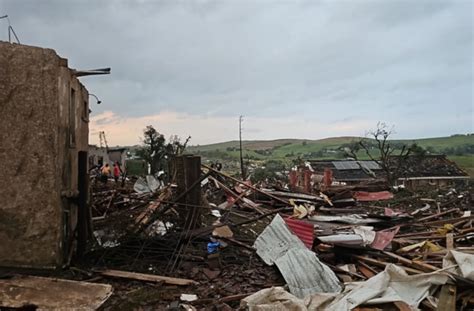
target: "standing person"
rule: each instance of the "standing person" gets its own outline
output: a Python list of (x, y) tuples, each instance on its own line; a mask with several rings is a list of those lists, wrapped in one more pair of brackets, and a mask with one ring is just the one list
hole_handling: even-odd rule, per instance
[(101, 170), (101, 180), (105, 185), (107, 182), (108, 178), (110, 175), (111, 171), (108, 163), (104, 165)]
[(115, 182), (117, 183), (121, 173), (121, 170), (118, 162), (115, 162), (114, 165), (113, 170), (113, 174)]

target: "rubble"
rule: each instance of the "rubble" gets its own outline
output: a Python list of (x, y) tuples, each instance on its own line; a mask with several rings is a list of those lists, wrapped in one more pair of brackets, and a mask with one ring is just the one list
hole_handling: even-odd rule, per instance
[[(132, 178), (123, 185), (94, 185), (91, 201), (96, 242), (75, 266), (85, 272), (64, 276), (78, 280), (88, 279), (112, 284), (115, 292), (101, 308), (112, 311), (122, 305), (147, 306), (157, 309), (169, 308), (229, 310), (235, 308), (254, 310), (345, 310), (368, 306), (374, 307), (390, 305), (394, 308), (435, 308), (442, 305), (454, 309), (474, 305), (474, 299), (470, 293), (474, 283), (473, 248), (474, 232), (472, 210), (472, 194), (470, 188), (453, 191), (419, 191), (415, 193), (402, 189), (395, 192), (374, 192), (372, 187), (339, 185), (313, 193), (301, 193), (269, 185), (262, 188), (203, 165), (200, 175), (184, 189), (173, 181), (150, 191), (135, 191), (137, 183)], [(195, 188), (202, 194), (200, 198), (187, 195)]]
[(42, 310), (63, 309), (73, 309), (94, 310), (100, 307), (112, 294), (112, 286), (105, 284), (101, 284), (60, 279), (31, 276), (16, 276), (12, 278), (0, 280), (0, 301), (1, 307), (25, 309), (30, 309), (34, 310), (38, 308)]

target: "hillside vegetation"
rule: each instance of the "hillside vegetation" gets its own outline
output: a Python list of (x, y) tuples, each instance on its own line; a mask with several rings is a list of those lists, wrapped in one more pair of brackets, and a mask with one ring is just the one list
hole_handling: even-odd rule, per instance
[[(277, 160), (288, 163), (297, 158), (306, 159), (336, 159), (344, 157), (343, 147), (360, 139), (359, 137), (336, 137), (317, 140), (289, 139), (267, 140), (243, 141), (244, 156), (247, 161), (260, 161)], [(437, 153), (447, 154), (448, 157), (474, 176), (474, 135), (470, 134), (466, 135), (455, 135), (447, 137), (403, 140), (396, 140), (390, 141), (394, 144), (410, 144), (415, 143), (422, 147), (432, 154)], [(229, 141), (227, 142), (197, 146), (188, 146), (187, 152), (201, 155), (206, 160), (227, 162), (228, 165), (238, 165), (233, 162), (238, 160), (239, 154), (239, 141)], [(363, 158), (364, 154), (359, 154)]]

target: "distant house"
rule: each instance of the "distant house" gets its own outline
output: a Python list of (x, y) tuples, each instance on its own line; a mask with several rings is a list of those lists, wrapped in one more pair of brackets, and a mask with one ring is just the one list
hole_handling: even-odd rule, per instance
[(332, 171), (332, 182), (350, 185), (360, 184), (364, 182), (385, 181), (385, 174), (379, 165), (374, 161), (337, 160), (310, 160), (309, 163), (314, 172), (315, 175), (323, 176), (325, 171), (329, 170)]
[[(415, 189), (429, 186), (439, 188), (452, 187), (459, 183), (467, 183), (470, 178), (469, 174), (457, 166), (454, 162), (449, 160), (445, 155), (427, 155), (422, 157), (412, 156), (408, 157), (404, 162), (401, 169), (401, 173), (397, 181), (397, 185), (404, 185), (406, 188), (415, 190)], [(393, 157), (393, 161), (397, 161), (398, 157)]]
[(89, 168), (91, 168), (98, 165), (101, 166), (107, 163), (112, 166), (114, 162), (119, 162), (122, 168), (124, 168), (126, 164), (127, 152), (127, 148), (120, 147), (110, 148), (99, 147), (95, 145), (89, 145)]
[(89, 145), (88, 160), (89, 169), (90, 169), (96, 166), (101, 166), (105, 163), (109, 163), (110, 161), (107, 153), (106, 148), (95, 146), (97, 145)]
[(124, 168), (126, 163), (127, 153), (127, 148), (119, 147), (115, 147), (117, 148), (108, 148), (108, 152), (107, 150), (109, 161), (113, 163), (118, 162), (122, 168)]
[[(409, 189), (415, 190), (422, 187), (427, 187), (442, 188), (454, 186), (458, 183), (465, 183), (471, 178), (468, 174), (451, 161), (444, 155), (426, 155), (422, 157), (418, 156), (410, 156), (404, 160), (400, 168), (399, 178), (396, 181), (396, 185), (403, 185)], [(380, 166), (374, 161), (336, 160), (309, 160), (308, 162), (311, 167), (311, 179), (313, 183), (319, 182), (322, 183), (325, 172), (330, 171), (332, 185), (336, 184), (357, 185), (363, 183), (372, 182), (385, 181), (386, 175)], [(395, 167), (399, 157), (392, 157), (393, 165)]]

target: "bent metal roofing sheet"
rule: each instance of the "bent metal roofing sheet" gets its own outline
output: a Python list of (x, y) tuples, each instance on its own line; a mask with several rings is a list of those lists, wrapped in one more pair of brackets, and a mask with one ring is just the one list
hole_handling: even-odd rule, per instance
[(281, 216), (277, 214), (272, 221), (264, 230), (256, 240), (253, 246), (257, 249), (257, 253), (268, 265), (276, 264), (289, 286), (291, 293), (301, 298), (314, 293), (333, 293), (341, 291), (341, 287), (337, 278), (332, 270), (318, 259), (315, 253), (307, 249), (301, 240), (290, 231)]

